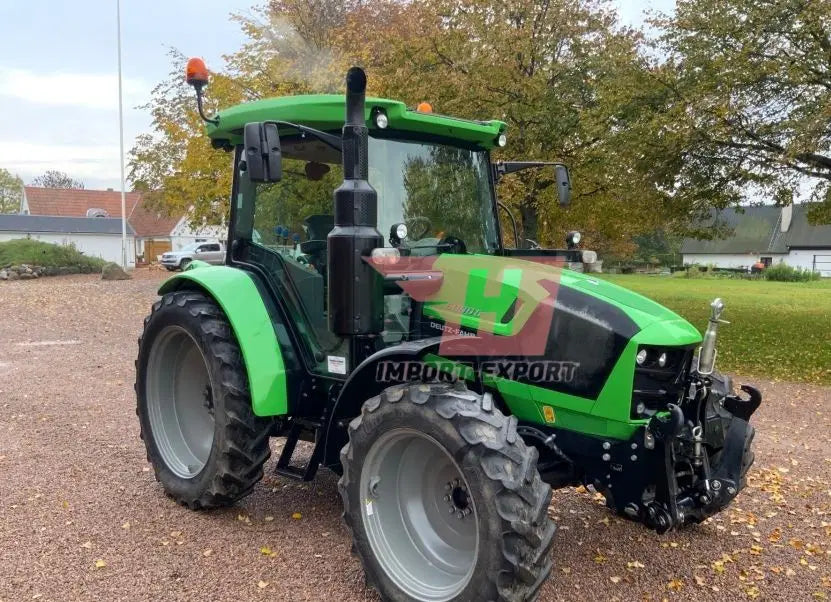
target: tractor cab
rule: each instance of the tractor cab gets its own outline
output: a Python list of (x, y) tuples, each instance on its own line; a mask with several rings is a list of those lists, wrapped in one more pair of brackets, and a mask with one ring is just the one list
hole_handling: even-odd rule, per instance
[[(345, 358), (346, 366), (356, 366), (365, 354), (355, 355), (347, 339), (330, 329), (329, 282), (342, 256), (334, 256), (326, 238), (335, 226), (332, 193), (345, 178), (342, 136), (344, 95), (303, 95), (262, 100), (222, 110), (207, 126), (214, 145), (234, 153), (234, 190), (230, 224), (228, 264), (257, 272), (267, 282), (279, 304), (285, 304), (288, 320), (299, 327), (304, 362), (310, 371), (331, 375), (329, 357)], [(395, 100), (366, 98), (361, 121), (366, 130), (367, 183), (377, 194), (377, 230), (381, 238), (375, 249), (385, 248), (392, 258), (425, 262), (442, 255), (541, 255), (579, 263), (579, 250), (505, 249), (498, 214), (508, 209), (496, 200), (495, 185), (502, 175), (531, 167), (555, 165), (563, 196), (571, 190), (567, 171), (562, 165), (537, 163), (491, 163), (490, 150), (506, 145), (505, 124), (499, 121), (469, 121), (438, 115), (424, 102), (414, 110)], [(420, 313), (420, 307), (393, 282), (383, 286), (382, 329), (373, 349), (439, 334)], [(273, 122), (279, 142), (280, 178), (252, 178), (245, 142), (246, 126)], [(357, 285), (371, 288), (370, 273)]]

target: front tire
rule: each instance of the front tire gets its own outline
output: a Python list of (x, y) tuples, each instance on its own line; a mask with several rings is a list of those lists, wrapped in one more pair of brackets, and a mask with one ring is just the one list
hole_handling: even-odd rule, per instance
[(360, 415), (349, 424), (349, 442), (340, 453), (343, 471), (338, 487), (344, 503), (344, 518), (369, 581), (387, 601), (417, 600), (435, 602), (493, 600), (515, 602), (535, 600), (552, 567), (550, 554), (555, 528), (546, 513), (551, 499), (551, 487), (542, 482), (536, 467), (538, 451), (526, 445), (516, 432), (517, 419), (503, 415), (495, 406), (490, 395), (480, 396), (461, 386), (445, 384), (394, 386), (365, 402)]
[(190, 264), (192, 260), (188, 258), (184, 258), (186, 259), (182, 259), (179, 265), (179, 269), (184, 272)]
[(245, 367), (240, 349), (226, 316), (212, 299), (197, 291), (179, 291), (166, 294), (154, 304), (150, 315), (145, 320), (136, 367), (137, 412), (148, 459), (152, 463), (156, 477), (168, 495), (192, 509), (226, 506), (247, 495), (263, 475), (263, 465), (270, 455), (269, 440), (271, 421), (253, 415)]

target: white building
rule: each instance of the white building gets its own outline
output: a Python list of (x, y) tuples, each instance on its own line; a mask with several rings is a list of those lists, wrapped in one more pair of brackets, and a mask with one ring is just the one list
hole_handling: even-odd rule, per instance
[(761, 262), (767, 265), (782, 263), (815, 271), (826, 277), (831, 277), (831, 225), (811, 225), (806, 216), (811, 204), (798, 204), (785, 207), (757, 206), (722, 210), (716, 215), (714, 223), (727, 226), (729, 233), (727, 237), (710, 240), (687, 239), (683, 241), (681, 249), (684, 265), (713, 265), (717, 267), (749, 269), (754, 263)]
[[(64, 217), (12, 214), (0, 214), (0, 242), (10, 240), (27, 238), (53, 244), (64, 245), (74, 245), (76, 249), (85, 255), (121, 264), (122, 244), (122, 225), (120, 219), (108, 218)], [(127, 231), (128, 259), (129, 267), (134, 267), (135, 247), (135, 232), (128, 224)]]
[[(178, 250), (193, 242), (225, 240), (227, 233), (225, 227), (208, 225), (195, 229), (189, 222), (187, 215), (167, 215), (146, 206), (141, 193), (128, 192), (125, 199), (125, 209), (127, 220), (135, 234), (134, 253), (130, 256), (146, 262), (156, 261), (165, 251)], [(54, 189), (26, 186), (19, 213), (42, 216), (121, 218), (121, 193), (112, 189), (101, 190)]]

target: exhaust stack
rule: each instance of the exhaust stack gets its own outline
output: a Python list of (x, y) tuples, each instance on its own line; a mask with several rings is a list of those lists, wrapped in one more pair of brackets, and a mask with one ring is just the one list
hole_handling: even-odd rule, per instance
[(384, 245), (383, 238), (377, 229), (377, 194), (368, 181), (368, 131), (365, 120), (366, 73), (358, 67), (351, 67), (346, 75), (346, 119), (342, 134), (344, 182), (334, 191), (334, 227), (328, 236), (328, 307), (330, 331), (341, 336), (370, 335), (380, 333), (383, 328), (383, 291), (381, 278), (367, 261), (372, 250)]

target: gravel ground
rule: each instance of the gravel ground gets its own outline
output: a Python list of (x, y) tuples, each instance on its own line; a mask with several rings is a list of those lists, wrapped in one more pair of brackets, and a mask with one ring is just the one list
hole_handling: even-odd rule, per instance
[[(140, 326), (164, 274), (143, 270), (130, 282), (103, 282), (94, 276), (75, 276), (0, 284), (0, 601), (21, 600), (374, 600), (342, 527), (335, 476), (324, 470), (313, 485), (298, 484), (271, 475), (272, 457), (265, 478), (251, 496), (231, 509), (206, 513), (189, 512), (164, 496), (147, 465), (134, 411), (133, 365)], [(783, 600), (827, 599), (831, 594), (831, 452), (828, 445), (831, 389), (798, 384), (751, 381), (762, 389), (766, 399), (755, 417), (757, 454), (749, 485), (730, 509), (704, 525), (661, 536), (610, 515), (590, 492), (570, 490), (557, 491), (550, 512), (559, 525), (554, 574), (543, 590), (542, 600), (723, 600), (729, 598)]]

